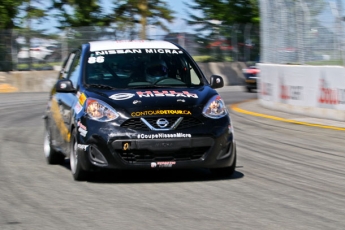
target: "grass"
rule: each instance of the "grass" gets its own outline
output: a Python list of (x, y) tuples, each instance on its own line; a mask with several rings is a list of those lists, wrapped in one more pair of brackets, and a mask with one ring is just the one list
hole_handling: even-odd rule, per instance
[(231, 62), (232, 60), (232, 58), (228, 56), (224, 56), (223, 55), (222, 60), (220, 60), (213, 56), (208, 55), (204, 55), (202, 56), (193, 56), (193, 59), (197, 62), (225, 62), (223, 61), (227, 62)]
[(317, 61), (305, 63), (308, 65), (330, 65), (334, 66), (335, 65), (340, 66), (344, 66), (344, 62), (341, 60), (326, 60), (328, 61), (324, 60), (326, 61)]
[[(32, 63), (32, 69), (35, 70), (52, 70), (54, 66), (61, 66), (61, 62), (54, 62), (50, 63)], [(22, 64), (17, 64), (17, 70), (29, 70), (29, 64), (25, 63), (20, 63)]]

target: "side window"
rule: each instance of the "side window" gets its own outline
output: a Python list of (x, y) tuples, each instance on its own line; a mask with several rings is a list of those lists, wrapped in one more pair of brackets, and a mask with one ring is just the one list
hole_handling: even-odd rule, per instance
[(201, 82), (198, 76), (192, 67), (190, 67), (191, 84), (192, 83), (194, 85), (200, 85)]
[(70, 68), (74, 57), (75, 57), (75, 53), (71, 53), (67, 59), (66, 60), (61, 70), (59, 75), (59, 79), (66, 79), (68, 75), (69, 71)]
[(70, 67), (69, 71), (68, 80), (69, 78), (72, 82), (74, 87), (78, 87), (77, 86), (78, 79), (80, 75), (80, 53), (78, 50), (75, 54), (73, 61)]

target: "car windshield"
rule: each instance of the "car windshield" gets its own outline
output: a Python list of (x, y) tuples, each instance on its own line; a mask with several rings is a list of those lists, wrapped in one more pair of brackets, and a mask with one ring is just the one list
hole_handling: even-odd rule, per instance
[(203, 85), (204, 81), (198, 70), (196, 70), (194, 65), (188, 56), (182, 50), (174, 49), (128, 49), (124, 50), (107, 50), (90, 52), (87, 61), (85, 71), (85, 83), (94, 88), (96, 85), (109, 86), (116, 88), (137, 88), (160, 87), (194, 87)]

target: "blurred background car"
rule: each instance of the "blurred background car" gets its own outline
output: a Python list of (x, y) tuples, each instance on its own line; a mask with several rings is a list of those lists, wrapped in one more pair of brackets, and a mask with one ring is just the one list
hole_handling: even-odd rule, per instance
[(24, 47), (18, 52), (18, 60), (26, 60), (30, 58), (30, 57), (36, 61), (53, 61), (60, 60), (61, 58), (60, 49), (57, 45), (53, 45), (49, 44), (48, 45), (44, 45), (30, 48)]
[(260, 71), (257, 66), (250, 66), (250, 67), (243, 69), (242, 70), (245, 77), (245, 88), (247, 92), (251, 92), (254, 88), (255, 91), (257, 88), (257, 79), (260, 72)]

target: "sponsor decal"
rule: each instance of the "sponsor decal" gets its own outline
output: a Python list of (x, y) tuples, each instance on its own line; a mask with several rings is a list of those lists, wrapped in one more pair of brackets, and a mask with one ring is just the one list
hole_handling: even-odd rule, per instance
[(85, 137), (87, 135), (87, 131), (79, 127), (78, 130), (81, 136)]
[(85, 105), (84, 104), (86, 100), (86, 95), (83, 93), (79, 94), (77, 94), (79, 102), (81, 105)]
[(74, 107), (74, 110), (76, 114), (79, 114), (81, 112), (82, 108), (82, 107), (78, 101)]
[(84, 150), (82, 151), (86, 151), (88, 146), (90, 145), (88, 145), (79, 144), (78, 143), (77, 148)]
[(166, 139), (173, 138), (191, 138), (192, 136), (191, 134), (181, 133), (170, 134), (162, 133), (159, 133), (155, 134), (138, 134), (137, 137), (139, 139), (159, 139), (168, 138)]
[(148, 53), (160, 53), (175, 54), (183, 54), (183, 51), (179, 50), (171, 49), (145, 49), (145, 52)]
[(261, 85), (261, 92), (260, 92), (262, 96), (272, 96), (272, 88), (273, 88), (271, 83), (262, 82)]
[(79, 120), (77, 124), (78, 126), (79, 127), (84, 130), (87, 130), (86, 126), (84, 126)]
[(171, 167), (177, 163), (174, 161), (167, 161), (165, 162), (151, 162), (151, 168), (162, 167)]
[[(145, 53), (155, 53), (178, 54), (183, 54), (183, 51), (175, 49), (152, 49), (146, 48), (148, 49), (114, 49), (110, 50), (96, 51), (95, 53), (97, 57), (90, 57), (88, 61), (88, 63), (92, 64), (95, 63), (99, 63), (104, 62), (104, 58), (103, 55), (123, 54)], [(99, 60), (98, 57), (101, 57)]]
[(126, 100), (131, 98), (135, 96), (135, 94), (129, 93), (117, 93), (119, 94), (114, 94), (109, 97), (110, 98), (114, 100)]
[(103, 63), (104, 61), (104, 57), (102, 56), (99, 56), (95, 57), (89, 57), (88, 60), (89, 65), (90, 64), (99, 63)]
[(142, 53), (142, 50), (140, 49), (120, 49), (116, 50), (111, 50), (97, 51), (94, 53), (98, 56), (99, 55), (104, 55), (119, 54), (136, 53)]
[(193, 93), (191, 93), (187, 91), (178, 92), (172, 91), (141, 91), (137, 92), (137, 94), (140, 98), (147, 97), (179, 97), (194, 98), (198, 98), (198, 95)]
[(191, 111), (185, 110), (146, 110), (148, 111), (144, 111), (132, 112), (131, 115), (133, 117), (149, 116), (158, 115), (192, 115)]
[(293, 86), (285, 85), (284, 83), (284, 79), (281, 78), (280, 83), (280, 99), (285, 100), (302, 100), (302, 98), (303, 86)]
[(65, 124), (64, 120), (61, 113), (60, 114), (60, 109), (58, 103), (55, 99), (53, 99), (51, 105), (51, 110), (54, 122), (55, 122), (58, 129), (60, 133), (64, 140), (68, 142), (70, 141), (70, 137), (71, 135)]
[(271, 101), (273, 96), (273, 84), (271, 83), (261, 82), (260, 85), (261, 86), (260, 89), (260, 95), (262, 100)]
[(320, 104), (328, 105), (332, 105), (345, 104), (345, 89), (333, 88), (329, 87), (327, 81), (323, 79), (320, 79), (320, 86), (319, 90), (320, 92), (319, 96), (318, 101)]
[(339, 104), (345, 104), (345, 89), (338, 89), (339, 100), (338, 101)]

